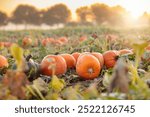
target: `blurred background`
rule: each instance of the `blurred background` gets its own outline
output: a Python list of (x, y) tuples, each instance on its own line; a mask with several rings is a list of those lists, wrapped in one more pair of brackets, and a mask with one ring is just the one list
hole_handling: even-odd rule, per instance
[(148, 0), (93, 0), (40, 0), (0, 0), (0, 29), (3, 30), (9, 30), (32, 29), (45, 29), (60, 28), (66, 26), (90, 25), (102, 25), (106, 26), (123, 27), (142, 27), (140, 26), (148, 27), (150, 24), (150, 1)]

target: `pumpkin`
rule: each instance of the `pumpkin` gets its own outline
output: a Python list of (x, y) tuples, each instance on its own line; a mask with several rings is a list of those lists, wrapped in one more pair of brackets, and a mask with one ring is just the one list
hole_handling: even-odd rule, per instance
[(45, 75), (50, 76), (54, 74), (57, 75), (61, 75), (65, 73), (66, 73), (67, 69), (67, 66), (65, 61), (63, 57), (59, 55), (46, 55), (48, 56), (44, 57), (40, 65), (40, 70), (43, 75)]
[(146, 48), (146, 50), (150, 50), (150, 46), (149, 44)]
[(80, 42), (86, 41), (87, 40), (87, 36), (81, 36), (79, 39)]
[(29, 37), (25, 37), (24, 39), (23, 37), (22, 44), (23, 46), (27, 46), (32, 45), (32, 41)]
[(48, 42), (51, 43), (55, 42), (55, 39), (53, 38), (47, 38)]
[(43, 46), (47, 46), (49, 43), (49, 39), (45, 38), (47, 39), (42, 39), (41, 43)]
[(61, 38), (57, 39), (63, 43), (67, 43), (68, 41), (69, 40), (65, 37), (59, 37)]
[(4, 46), (7, 47), (12, 47), (10, 46), (14, 43), (8, 42), (4, 42)]
[(85, 54), (81, 56), (80, 55), (80, 59), (79, 57), (76, 65), (76, 71), (79, 76), (84, 79), (88, 80), (93, 79), (98, 77), (101, 70), (101, 67), (99, 62), (97, 58), (90, 54)]
[(132, 50), (127, 49), (123, 49), (119, 51), (119, 54), (122, 55), (129, 54), (133, 54)]
[(76, 62), (75, 58), (71, 55), (69, 54), (61, 54), (61, 56), (65, 59), (67, 66), (68, 69), (73, 68), (75, 68)]
[(102, 54), (97, 52), (92, 52), (91, 54), (97, 58), (99, 61), (102, 68), (104, 64), (104, 59)]
[(109, 50), (111, 51), (106, 51), (103, 55), (104, 61), (104, 65), (105, 63), (106, 68), (113, 68), (115, 65), (119, 56), (119, 52), (114, 50)]
[(81, 54), (82, 53), (76, 52), (72, 54), (72, 55), (76, 61), (77, 63), (78, 58)]
[(55, 42), (53, 42), (53, 44), (59, 46), (59, 45), (63, 45), (64, 43), (59, 40), (55, 40)]
[(0, 49), (3, 48), (4, 48), (4, 42), (0, 42)]
[(8, 62), (6, 58), (4, 56), (0, 55), (0, 68), (7, 67), (8, 67)]

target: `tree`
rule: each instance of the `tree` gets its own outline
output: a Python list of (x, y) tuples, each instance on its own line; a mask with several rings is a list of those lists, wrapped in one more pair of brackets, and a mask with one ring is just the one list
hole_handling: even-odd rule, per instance
[(109, 16), (111, 15), (110, 8), (110, 7), (105, 4), (101, 4), (97, 3), (92, 5), (91, 4), (91, 9), (95, 17), (96, 22), (100, 24), (105, 23), (103, 22), (108, 22)]
[(139, 23), (143, 24), (148, 25), (150, 24), (150, 14), (149, 14), (146, 12), (145, 11), (141, 17), (139, 17)]
[(113, 6), (115, 7), (111, 7), (111, 12), (110, 10), (111, 14), (108, 20), (110, 24), (115, 25), (124, 25), (127, 20), (127, 17), (129, 17), (129, 13), (123, 8), (120, 6)]
[(68, 22), (71, 16), (71, 12), (66, 5), (62, 4), (59, 4), (55, 5), (49, 8), (48, 9), (44, 14), (43, 17), (44, 22), (49, 25), (58, 24), (60, 23), (64, 23)]
[(6, 14), (0, 11), (0, 26), (5, 25), (8, 23), (8, 18)]
[(13, 13), (12, 20), (11, 21), (17, 24), (25, 24), (25, 25), (29, 24), (33, 24), (37, 25), (40, 24), (40, 17), (39, 13), (35, 7), (27, 5), (19, 5)]
[(93, 14), (90, 8), (86, 6), (82, 7), (81, 7), (76, 10), (76, 13), (80, 22), (84, 23), (85, 22), (91, 21), (93, 18)]

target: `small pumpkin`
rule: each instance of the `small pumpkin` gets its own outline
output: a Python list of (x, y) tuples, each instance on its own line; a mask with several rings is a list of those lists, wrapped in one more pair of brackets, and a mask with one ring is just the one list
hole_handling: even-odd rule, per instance
[(67, 43), (68, 41), (67, 37), (59, 37), (61, 38), (57, 39), (63, 43)]
[(48, 56), (44, 57), (40, 65), (40, 70), (43, 75), (45, 75), (50, 76), (54, 74), (57, 75), (61, 75), (65, 73), (66, 73), (67, 69), (67, 66), (65, 61), (63, 57), (59, 55), (46, 55)]
[(4, 42), (4, 46), (7, 48), (12, 47), (10, 46), (14, 43), (8, 42)]
[(75, 58), (75, 59), (77, 63), (78, 58), (81, 54), (82, 53), (76, 52), (71, 55)]
[(150, 46), (149, 44), (146, 48), (146, 50), (150, 50)]
[(0, 68), (7, 67), (9, 66), (7, 65), (9, 65), (7, 60), (4, 56), (0, 55)]
[(60, 46), (64, 44), (64, 43), (59, 40), (54, 40), (56, 41), (52, 43), (55, 45)]
[(0, 42), (0, 49), (3, 48), (4, 48), (4, 42)]
[(123, 50), (119, 50), (119, 54), (122, 55), (129, 54), (133, 54), (132, 50), (126, 49), (121, 49)]
[(79, 39), (80, 42), (86, 41), (87, 40), (87, 36), (81, 36)]
[(25, 37), (24, 39), (23, 37), (22, 44), (23, 46), (27, 46), (32, 45), (32, 39), (28, 38), (30, 37)]
[(49, 39), (45, 38), (47, 39), (43, 39), (42, 38), (41, 43), (43, 46), (47, 46), (49, 43)]
[(115, 50), (108, 50), (110, 51), (106, 51), (103, 55), (104, 61), (104, 65), (105, 63), (106, 68), (113, 68), (115, 65), (119, 56), (119, 52)]
[(75, 68), (76, 62), (75, 58), (71, 55), (69, 54), (61, 54), (61, 56), (65, 59), (67, 66), (68, 69), (73, 68)]
[(93, 79), (98, 77), (101, 70), (101, 67), (99, 62), (97, 58), (90, 54), (85, 54), (81, 56), (80, 55), (80, 59), (79, 57), (76, 65), (76, 71), (78, 75), (82, 78), (86, 80)]
[(102, 54), (97, 52), (92, 52), (91, 54), (97, 58), (99, 61), (102, 68), (104, 64), (104, 59)]

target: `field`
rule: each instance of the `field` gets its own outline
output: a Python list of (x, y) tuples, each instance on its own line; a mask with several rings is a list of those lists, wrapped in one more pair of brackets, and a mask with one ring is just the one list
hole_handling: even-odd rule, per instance
[[(150, 46), (150, 32), (149, 28), (134, 28), (130, 29), (112, 28), (99, 26), (95, 27), (93, 26), (71, 27), (69, 26), (64, 28), (52, 30), (34, 30), (12, 31), (0, 31), (0, 42), (4, 42), (6, 44), (0, 43), (0, 54), (6, 57), (8, 61), (9, 65), (4, 67), (1, 67), (0, 72), (0, 99), (8, 99), (43, 100), (87, 100), (92, 99), (96, 100), (107, 99), (115, 99), (117, 100), (122, 99), (129, 100), (142, 99), (146, 100), (150, 99)], [(93, 52), (97, 52), (103, 54), (110, 50), (116, 50), (119, 54), (116, 56), (114, 66), (108, 68), (106, 64), (108, 61), (104, 60), (104, 64), (101, 68), (98, 77), (90, 79), (81, 77), (76, 71), (77, 67), (77, 64), (75, 68), (69, 68), (66, 73), (57, 75), (56, 76), (54, 72), (52, 75), (45, 75), (40, 71), (41, 65), (41, 61), (45, 56), (50, 55), (71, 54), (77, 52), (82, 53), (88, 55)], [(60, 37), (64, 37), (68, 41), (63, 43), (57, 40), (55, 43), (45, 41), (41, 41), (48, 38), (59, 39)], [(125, 49), (131, 52), (120, 54), (119, 51)], [(24, 37), (32, 39), (31, 43), (27, 41), (23, 42)], [(107, 58), (111, 58), (111, 54)], [(88, 59), (84, 60), (88, 63)]]

